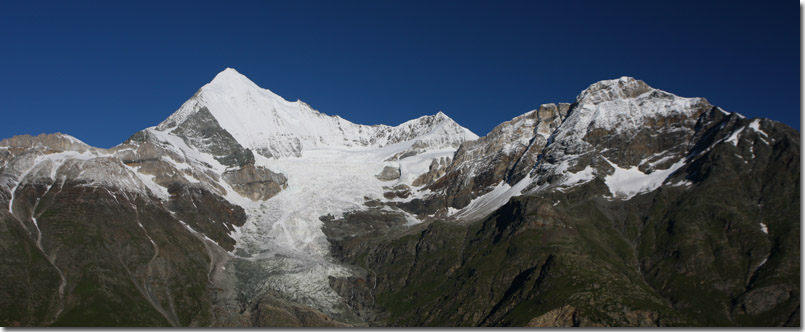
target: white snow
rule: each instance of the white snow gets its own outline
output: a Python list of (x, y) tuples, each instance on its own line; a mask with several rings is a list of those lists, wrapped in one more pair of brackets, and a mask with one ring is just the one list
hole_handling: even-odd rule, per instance
[(741, 128), (737, 130), (732, 134), (732, 135), (725, 140), (725, 142), (731, 143), (735, 146), (737, 146), (740, 135), (743, 131), (746, 128)]
[[(396, 127), (356, 125), (339, 117), (321, 114), (302, 102), (288, 102), (267, 90), (261, 89), (235, 72), (225, 71), (161, 125), (147, 129), (168, 148), (182, 156), (195, 168), (208, 164), (215, 173), (222, 174), (227, 169), (208, 154), (199, 152), (171, 133), (171, 124), (176, 125), (201, 106), (207, 107), (223, 128), (232, 134), (240, 144), (255, 151), (268, 150), (270, 158), (255, 152), (256, 164), (282, 174), (288, 179), (286, 188), (267, 201), (253, 201), (241, 196), (224, 181), (217, 183), (227, 191), (224, 198), (246, 210), (248, 217), (246, 223), (230, 234), (236, 241), (236, 248), (247, 252), (246, 258), (273, 271), (263, 287), (280, 291), (287, 296), (304, 296), (319, 308), (336, 305), (339, 298), (329, 286), (328, 276), (349, 275), (343, 267), (328, 261), (329, 244), (321, 229), (322, 223), (319, 218), (325, 215), (340, 217), (346, 212), (365, 208), (365, 197), (383, 200), (384, 188), (406, 183), (409, 187), (417, 177), (428, 171), (433, 159), (452, 157), (459, 143), (478, 137), (458, 125), (442, 113), (409, 121)], [(402, 176), (398, 180), (383, 182), (374, 177), (387, 166), (399, 167)], [(142, 179), (155, 193), (164, 190), (145, 175)], [(421, 197), (431, 191), (412, 189), (412, 195), (405, 200)], [(421, 222), (412, 215), (404, 213), (408, 226)], [(409, 151), (416, 151), (415, 155), (402, 159), (388, 160)], [(168, 160), (179, 170), (185, 170), (178, 163)]]
[[(558, 186), (564, 186), (587, 181), (594, 173), (586, 169), (576, 174), (567, 174), (567, 170), (573, 161), (589, 153), (602, 154), (584, 138), (589, 133), (597, 130), (599, 135), (633, 135), (644, 129), (646, 123), (667, 118), (686, 118), (694, 122), (696, 114), (704, 107), (708, 107), (709, 103), (701, 98), (686, 98), (677, 96), (667, 92), (651, 88), (640, 81), (627, 77), (617, 79), (599, 82), (592, 85), (578, 96), (574, 108), (551, 137), (552, 143), (546, 151), (552, 161), (540, 163), (535, 171), (542, 174), (566, 174), (566, 178)], [(621, 192), (628, 197), (646, 190), (652, 190), (659, 186), (668, 174), (662, 170), (644, 174), (636, 168), (624, 169), (613, 165), (616, 169), (615, 173), (607, 177), (611, 191)], [(648, 158), (640, 163), (649, 163), (652, 168), (670, 162), (669, 157), (658, 154)], [(686, 127), (668, 127), (657, 129), (663, 131), (692, 131)], [(545, 184), (533, 189), (534, 192), (550, 188), (555, 185)], [(671, 172), (681, 163), (677, 163), (667, 171)]]
[(589, 165), (586, 168), (576, 173), (567, 173), (566, 172), (567, 176), (564, 182), (564, 185), (568, 185), (572, 186), (587, 182), (595, 178), (595, 169)]
[(338, 116), (329, 116), (315, 110), (301, 101), (290, 102), (270, 91), (259, 87), (253, 82), (233, 69), (229, 68), (220, 73), (177, 111), (155, 129), (166, 131), (181, 123), (194, 112), (206, 107), (224, 130), (228, 132), (243, 146), (270, 157), (301, 157), (301, 150), (318, 147), (365, 147), (376, 148), (417, 138), (427, 144), (439, 147), (449, 147), (466, 140), (477, 139), (477, 135), (455, 123), (452, 119), (440, 112), (433, 116), (426, 116), (406, 122), (396, 127), (377, 125), (372, 126), (355, 124)]
[(691, 181), (687, 180), (680, 180), (680, 181), (673, 183), (669, 184), (670, 186), (675, 187), (684, 187), (688, 188), (692, 186), (693, 184)]
[(157, 176), (144, 174), (139, 171), (139, 167), (134, 167), (123, 164), (122, 165), (130, 170), (131, 174), (133, 174), (139, 181), (143, 185), (155, 196), (163, 200), (168, 200), (170, 195), (169, 194), (168, 189), (156, 183), (154, 179)]
[(754, 119), (748, 126), (748, 127), (759, 134), (758, 138), (766, 144), (769, 145), (769, 142), (765, 139), (769, 139), (769, 137), (765, 132), (760, 129), (760, 119)]
[(759, 264), (757, 268), (759, 268), (766, 264), (768, 260), (768, 257), (765, 257)]
[(759, 223), (761, 230), (763, 233), (768, 234), (768, 228), (766, 224), (761, 222), (762, 223)]
[[(215, 158), (208, 154), (200, 152), (187, 145), (181, 138), (171, 134), (169, 132), (157, 130), (156, 127), (145, 129), (162, 143), (162, 147), (166, 148), (179, 155), (184, 157), (186, 162), (196, 166), (201, 165), (209, 165), (219, 174), (224, 172), (228, 168), (218, 162)], [(169, 157), (162, 160), (170, 159)]]
[(740, 118), (744, 119), (746, 117), (741, 114), (736, 112), (728, 112), (719, 107), (717, 107), (715, 108), (723, 114), (728, 116), (732, 114), (734, 114)]
[[(619, 131), (632, 130), (641, 126), (650, 118), (665, 117), (677, 115), (691, 115), (696, 109), (694, 105), (705, 102), (702, 98), (683, 98), (664, 91), (649, 88), (647, 92), (635, 97), (626, 97), (626, 89), (630, 89), (639, 84), (635, 79), (623, 77), (619, 79), (598, 82), (582, 92), (577, 98), (577, 107), (562, 125), (562, 136), (582, 136), (592, 129), (596, 128)], [(559, 141), (561, 139), (558, 134), (555, 140)]]
[[(286, 175), (288, 187), (274, 197), (264, 202), (241, 201), (235, 202), (249, 210), (250, 219), (239, 231), (238, 246), (253, 254), (273, 250), (277, 246), (298, 254), (324, 257), (328, 252), (329, 245), (322, 231), (320, 217), (329, 214), (340, 218), (344, 212), (365, 208), (365, 197), (381, 200), (386, 187), (401, 183), (410, 185), (414, 178), (426, 171), (431, 159), (449, 154), (450, 150), (441, 150), (420, 154), (400, 160), (397, 164), (401, 169), (402, 177), (397, 181), (384, 182), (374, 177), (390, 164), (385, 159), (406, 148), (404, 145), (393, 145), (384, 148), (369, 150), (358, 150), (342, 148), (315, 148), (304, 150), (301, 158), (291, 157), (272, 159), (256, 156), (256, 164)], [(409, 220), (411, 224), (419, 220)]]
[(768, 136), (765, 132), (761, 130), (759, 126), (760, 124), (760, 119), (753, 119), (755, 120), (751, 121), (748, 127), (756, 132), (757, 132), (762, 135), (767, 137)]
[(452, 158), (456, 150), (455, 148), (445, 148), (441, 149), (430, 150), (421, 154), (399, 160), (399, 165), (401, 168), (401, 173), (400, 182), (407, 183), (411, 183), (422, 174), (427, 173), (433, 159), (439, 159), (445, 157)]
[(521, 194), (523, 189), (532, 182), (532, 178), (527, 177), (512, 186), (502, 181), (489, 192), (481, 196), (475, 198), (465, 207), (458, 212), (450, 216), (464, 220), (473, 220), (484, 217), (495, 211), (505, 204), (512, 198)]
[(9, 202), (9, 211), (13, 213), (13, 204), (17, 188), (31, 175), (37, 179), (42, 178), (47, 178), (54, 181), (58, 170), (62, 167), (73, 168), (73, 179), (86, 181), (91, 184), (96, 183), (101, 183), (115, 185), (127, 184), (119, 178), (114, 178), (105, 173), (109, 170), (103, 169), (96, 170), (91, 167), (82, 167), (86, 164), (96, 163), (103, 156), (94, 151), (87, 151), (81, 152), (69, 150), (60, 152), (45, 154), (30, 154), (25, 157), (15, 159), (13, 163), (9, 165), (4, 175), (11, 175), (8, 173), (14, 173), (18, 174), (15, 179), (8, 178), (2, 179), (6, 186), (10, 189), (11, 195)]
[[(642, 161), (638, 165), (638, 166), (642, 165), (647, 162), (649, 163), (647, 164), (653, 168), (657, 166), (658, 165), (670, 160), (675, 157), (672, 155), (668, 155), (656, 160), (650, 162), (648, 161), (652, 158), (648, 158)], [(663, 152), (658, 154), (657, 155), (665, 154), (667, 152)]]
[[(24, 169), (19, 172), (20, 173), (10, 190), (10, 196), (8, 210), (12, 216), (14, 215), (14, 211), (13, 211), (15, 195), (18, 188), (23, 182), (28, 175), (36, 166), (39, 158), (34, 158), (33, 162), (28, 166)], [(16, 166), (20, 164), (24, 165), (23, 161), (11, 166)]]
[(668, 169), (662, 170), (656, 170), (648, 174), (641, 172), (636, 166), (625, 169), (616, 165), (604, 158), (614, 169), (613, 174), (606, 176), (603, 182), (608, 186), (611, 193), (618, 197), (629, 199), (639, 193), (650, 192), (660, 187), (667, 177), (686, 164), (684, 159), (672, 165)]
[[(177, 219), (181, 225), (185, 227), (186, 229), (200, 238), (210, 243), (211, 244), (216, 244), (217, 242), (211, 239), (203, 233), (199, 232), (195, 230), (190, 226), (188, 224), (181, 220)], [(145, 231), (144, 229), (143, 227), (143, 231)], [(139, 226), (142, 227), (142, 225)]]

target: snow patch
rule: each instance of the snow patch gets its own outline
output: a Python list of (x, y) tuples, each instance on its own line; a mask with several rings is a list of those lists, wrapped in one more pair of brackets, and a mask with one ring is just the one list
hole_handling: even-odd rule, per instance
[(748, 128), (752, 129), (754, 131), (759, 134), (758, 138), (766, 144), (769, 145), (771, 144), (765, 139), (769, 139), (769, 137), (765, 132), (760, 129), (760, 119), (755, 119), (749, 124)]
[(625, 199), (629, 199), (640, 193), (646, 192), (650, 192), (658, 188), (668, 177), (685, 164), (684, 159), (672, 165), (668, 169), (662, 170), (657, 170), (648, 174), (642, 172), (635, 166), (627, 169), (619, 167), (608, 160), (604, 158), (614, 169), (613, 174), (607, 176), (604, 180), (605, 184), (609, 187), (610, 192), (617, 196)]
[(140, 167), (134, 167), (123, 164), (122, 165), (128, 169), (153, 195), (163, 200), (168, 200), (170, 195), (166, 188), (156, 183), (154, 180), (156, 176), (143, 174), (139, 170)]
[(687, 180), (683, 180), (670, 184), (670, 186), (675, 187), (683, 187), (688, 188), (692, 186), (693, 184), (691, 181)]
[(568, 173), (567, 177), (563, 183), (565, 185), (571, 185), (569, 186), (585, 183), (595, 178), (595, 169), (589, 165), (585, 169), (580, 171), (576, 173)]
[(481, 218), (486, 216), (495, 211), (508, 202), (512, 198), (521, 194), (523, 189), (532, 182), (532, 178), (528, 176), (512, 186), (502, 181), (491, 191), (481, 196), (475, 198), (465, 207), (461, 209), (458, 213), (451, 215), (456, 218), (468, 220)]
[(737, 146), (738, 142), (739, 136), (744, 129), (745, 128), (741, 128), (736, 131), (728, 138), (724, 141), (730, 143), (731, 143), (735, 146)]

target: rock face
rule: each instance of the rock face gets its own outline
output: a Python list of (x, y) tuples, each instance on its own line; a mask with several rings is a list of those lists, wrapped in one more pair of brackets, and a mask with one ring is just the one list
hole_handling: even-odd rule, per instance
[(112, 149), (93, 148), (68, 135), (19, 136), (0, 141), (0, 207), (0, 285), (0, 325), (9, 326), (561, 326), (800, 326), (800, 133), (783, 124), (726, 112), (702, 99), (679, 97), (628, 77), (598, 82), (581, 92), (573, 103), (546, 104), (504, 123), (480, 139), (441, 112), (393, 126), (364, 126), (321, 113), (300, 101), (288, 102), (231, 69), (226, 69), (158, 126), (140, 131)]
[(223, 165), (232, 167), (250, 164), (254, 164), (254, 157), (251, 151), (245, 148), (238, 143), (231, 134), (222, 128), (207, 108), (199, 105), (199, 109), (192, 113), (173, 129), (169, 132), (183, 139), (186, 144), (201, 152), (208, 153), (213, 156)]
[(258, 166), (256, 167), (252, 164), (248, 164), (235, 170), (225, 171), (222, 178), (231, 185), (233, 189), (241, 195), (254, 201), (261, 200), (266, 200), (274, 196), (287, 186), (287, 179), (281, 174), (273, 172), (263, 167)]
[(531, 111), (499, 125), (487, 135), (477, 140), (464, 143), (457, 152), (449, 167), (444, 171), (445, 175), (428, 187), (432, 190), (444, 192), (446, 206), (456, 208), (463, 208), (474, 198), (488, 192), (489, 188), (503, 181), (512, 184), (524, 178), (536, 163), (537, 159), (554, 130), (559, 126), (566, 115), (570, 104), (545, 104), (537, 110)]

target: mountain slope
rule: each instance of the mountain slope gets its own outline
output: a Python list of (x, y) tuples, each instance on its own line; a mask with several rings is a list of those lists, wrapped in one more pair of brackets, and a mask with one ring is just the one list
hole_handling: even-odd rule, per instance
[[(24, 311), (9, 309), (3, 320), (8, 325), (80, 325), (94, 313), (103, 316), (98, 325), (249, 325), (270, 320), (249, 318), (255, 311), (293, 308), (299, 317), (284, 318), (302, 324), (331, 320), (330, 315), (349, 322), (359, 322), (328, 285), (328, 275), (349, 275), (349, 269), (329, 261), (329, 246), (321, 229), (319, 217), (362, 207), (366, 197), (382, 198), (386, 187), (404, 186), (425, 171), (433, 158), (449, 157), (461, 142), (477, 137), (442, 113), (412, 120), (395, 127), (357, 125), (340, 118), (323, 115), (301, 102), (290, 103), (256, 85), (232, 69), (227, 68), (160, 125), (137, 133), (124, 143), (110, 149), (94, 149), (67, 135), (18, 136), (1, 142), (0, 195), (9, 207), (3, 218), (5, 243), (27, 243), (25, 253), (8, 255), (24, 272), (27, 260), (19, 255), (39, 257), (38, 266), (50, 286), (25, 285), (20, 288), (38, 294)], [(108, 289), (86, 286), (82, 267), (99, 266), (105, 273), (94, 273), (94, 282), (114, 281)], [(151, 318), (121, 317), (121, 303), (140, 303), (139, 310)], [(76, 233), (66, 231), (68, 238), (49, 233), (55, 223), (75, 227)], [(185, 278), (193, 293), (172, 289)], [(17, 308), (11, 288), (2, 303)], [(198, 317), (182, 317), (183, 310), (198, 312)], [(337, 173), (332, 171), (335, 161), (342, 160)], [(18, 271), (3, 280), (18, 280)], [(194, 271), (182, 267), (192, 263)], [(121, 223), (104, 222), (111, 218)]]
[(93, 148), (67, 135), (20, 136), (0, 141), (0, 203), (9, 208), (0, 212), (0, 243), (3, 249), (1, 283), (12, 286), (0, 289), (0, 322), (7, 326), (145, 325), (150, 326), (414, 326), (479, 325), (758, 326), (799, 325), (799, 133), (781, 123), (726, 112), (700, 98), (679, 97), (628, 77), (594, 83), (571, 103), (547, 104), (501, 124), (481, 139), (440, 112), (395, 126), (361, 125), (320, 113), (301, 101), (289, 102), (231, 69), (224, 70), (159, 125), (142, 130), (112, 149)]
[[(530, 174), (512, 186), (507, 181), (536, 135), (530, 113), (503, 124), (486, 137), (461, 145), (455, 161), (465, 148), (480, 151), (469, 165), (453, 162), (446, 174), (432, 185), (446, 188), (434, 197), (456, 202), (455, 186), (464, 188), (460, 177), (475, 168), (489, 173), (481, 178), (474, 172), (464, 178), (471, 183), (483, 180), (494, 189), (481, 192), (465, 208), (452, 215), (465, 223), (438, 222), (395, 233), (358, 232), (352, 237), (331, 239), (344, 261), (364, 267), (366, 283), (379, 285), (372, 292), (380, 309), (389, 315), (378, 324), (410, 326), (479, 325), (598, 326), (799, 326), (799, 245), (800, 151), (798, 133), (785, 125), (764, 119), (748, 119), (712, 106), (702, 99), (680, 98), (652, 88), (631, 78), (598, 82), (580, 94), (534, 158)], [(521, 128), (518, 140), (502, 140), (519, 148), (508, 158), (497, 137)], [(771, 219), (783, 233), (771, 232)]]

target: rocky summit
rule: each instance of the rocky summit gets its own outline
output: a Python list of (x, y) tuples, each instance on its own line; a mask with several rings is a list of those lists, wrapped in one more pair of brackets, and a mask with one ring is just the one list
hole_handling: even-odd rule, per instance
[(440, 112), (396, 125), (362, 125), (317, 111), (302, 101), (289, 101), (257, 85), (233, 69), (225, 69), (159, 125), (144, 129), (111, 149), (95, 148), (65, 134), (11, 137), (0, 142), (0, 323), (4, 326), (193, 326), (197, 327), (320, 326), (326, 327), (365, 326), (800, 326), (800, 133), (783, 123), (726, 112), (702, 98), (683, 98), (628, 77), (594, 83), (569, 102), (545, 104), (499, 125), (481, 138)]

